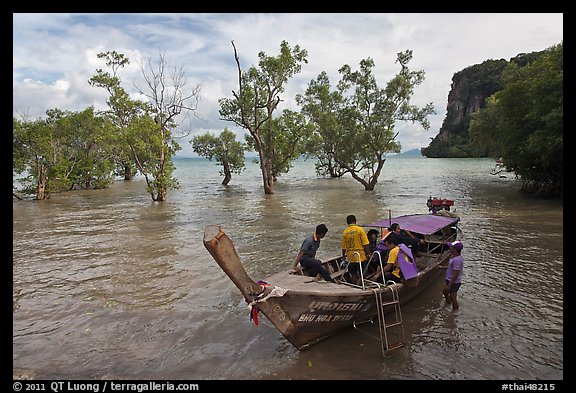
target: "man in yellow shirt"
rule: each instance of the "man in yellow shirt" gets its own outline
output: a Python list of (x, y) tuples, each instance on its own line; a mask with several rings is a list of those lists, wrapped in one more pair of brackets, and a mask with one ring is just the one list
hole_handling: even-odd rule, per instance
[(346, 257), (349, 263), (348, 268), (353, 283), (359, 284), (360, 276), (360, 267), (364, 270), (371, 255), (368, 238), (364, 229), (356, 224), (356, 217), (353, 215), (348, 215), (346, 219), (348, 226), (343, 232), (342, 237), (342, 255)]

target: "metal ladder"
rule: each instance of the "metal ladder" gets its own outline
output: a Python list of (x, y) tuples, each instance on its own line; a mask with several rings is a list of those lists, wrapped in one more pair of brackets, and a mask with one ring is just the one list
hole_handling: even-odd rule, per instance
[[(375, 295), (376, 301), (379, 330), (380, 337), (377, 337), (357, 326), (363, 323), (369, 322), (373, 323), (372, 318), (366, 321), (359, 322), (353, 321), (353, 327), (379, 341), (380, 341), (382, 353), (385, 357), (390, 351), (401, 348), (405, 346), (406, 341), (397, 286), (396, 282), (389, 280), (386, 285), (373, 282), (371, 284), (377, 284), (377, 288), (371, 288)], [(384, 302), (382, 296), (383, 288), (390, 288), (392, 295), (392, 300)], [(389, 334), (388, 330), (394, 328), (401, 330), (395, 333), (399, 340), (390, 344)], [(392, 320), (387, 322), (385, 314), (386, 308), (392, 306), (394, 309), (392, 315)]]
[[(397, 283), (391, 280), (387, 282), (387, 287), (390, 288), (392, 295), (392, 300), (383, 303), (382, 296), (382, 291), (374, 290), (378, 312), (380, 339), (383, 355), (386, 355), (390, 351), (404, 347), (406, 341), (400, 304)], [(395, 333), (398, 337), (398, 341), (391, 343), (389, 341), (388, 330), (393, 328), (399, 328), (400, 332)], [(393, 313), (391, 313), (393, 317), (392, 321), (387, 322), (385, 316), (385, 308), (391, 305), (394, 309)]]

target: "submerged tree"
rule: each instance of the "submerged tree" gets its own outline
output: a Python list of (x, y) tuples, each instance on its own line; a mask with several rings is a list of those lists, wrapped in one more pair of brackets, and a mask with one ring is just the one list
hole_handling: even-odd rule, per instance
[[(280, 116), (272, 119), (272, 132), (274, 136), (274, 148), (272, 156), (272, 175), (274, 182), (282, 173), (288, 173), (292, 166), (294, 160), (298, 158), (305, 153), (306, 141), (308, 141), (312, 132), (311, 124), (307, 122), (304, 116), (300, 113), (285, 108)], [(246, 135), (247, 145), (247, 149), (252, 151), (256, 150), (254, 139), (250, 135)]]
[(217, 137), (208, 132), (202, 135), (195, 136), (190, 141), (194, 152), (201, 156), (205, 157), (210, 160), (214, 159), (223, 167), (219, 174), (225, 176), (221, 185), (226, 185), (230, 182), (233, 173), (240, 174), (245, 168), (245, 162), (244, 155), (245, 145), (241, 142), (235, 140), (236, 134), (225, 128)]
[(283, 137), (278, 135), (279, 126), (274, 121), (273, 115), (281, 101), (280, 94), (284, 92), (287, 81), (294, 75), (301, 71), (301, 63), (307, 63), (307, 51), (296, 45), (292, 50), (286, 41), (282, 41), (280, 48), (280, 53), (277, 57), (267, 56), (263, 51), (258, 54), (259, 60), (258, 67), (252, 66), (246, 71), (242, 71), (237, 51), (233, 41), (232, 42), (237, 67), (239, 87), (237, 92), (232, 91), (234, 98), (224, 98), (219, 100), (221, 108), (220, 113), (223, 120), (230, 121), (250, 132), (251, 143), (258, 154), (264, 189), (265, 194), (274, 194), (274, 182), (278, 174), (275, 170), (275, 166), (280, 160), (276, 156), (279, 146), (283, 143), (278, 140)]
[(90, 107), (81, 112), (69, 112), (56, 109), (48, 110), (46, 119), (33, 121), (13, 120), (13, 172), (17, 174), (26, 173), (26, 177), (22, 179), (24, 193), (33, 194), (37, 200), (47, 199), (51, 193), (80, 189), (94, 189), (107, 187), (113, 181), (113, 164), (110, 151), (110, 127), (105, 118), (94, 116), (94, 108)]
[(92, 107), (88, 108), (80, 112), (61, 111), (56, 109), (47, 111), (49, 125), (53, 130), (55, 159), (57, 164), (52, 170), (56, 171), (49, 174), (52, 191), (66, 191), (80, 189), (99, 189), (108, 187), (113, 182), (114, 164), (111, 159), (111, 128), (107, 119), (100, 116), (96, 116)]
[(420, 109), (410, 103), (415, 88), (424, 81), (424, 71), (412, 71), (407, 67), (412, 58), (412, 51), (408, 50), (397, 54), (397, 61), (401, 67), (400, 72), (388, 82), (385, 88), (380, 88), (373, 74), (374, 61), (370, 58), (362, 60), (358, 71), (352, 71), (348, 65), (344, 65), (339, 71), (342, 77), (337, 88), (344, 94), (352, 89), (352, 94), (347, 97), (346, 113), (342, 117), (348, 120), (341, 122), (344, 126), (339, 135), (341, 146), (346, 147), (335, 152), (335, 161), (343, 168), (347, 169), (354, 179), (363, 184), (366, 190), (373, 190), (386, 160), (386, 154), (392, 152), (400, 152), (401, 145), (395, 140), (399, 133), (394, 130), (398, 122), (419, 122), (425, 130), (429, 128), (428, 115), (435, 113), (431, 102)]
[(31, 194), (35, 194), (35, 199), (42, 200), (48, 198), (49, 194), (47, 189), (48, 177), (48, 169), (51, 164), (52, 154), (52, 129), (47, 125), (45, 120), (25, 121), (13, 117), (13, 172), (19, 174), (27, 171), (28, 175), (26, 179), (25, 187), (22, 191)]
[(146, 104), (142, 101), (131, 99), (126, 91), (121, 85), (121, 81), (118, 75), (118, 71), (129, 64), (129, 59), (122, 54), (114, 51), (98, 53), (97, 57), (105, 60), (105, 64), (111, 71), (111, 73), (98, 68), (95, 75), (90, 78), (89, 83), (92, 86), (103, 88), (108, 92), (109, 96), (107, 100), (109, 110), (104, 113), (116, 128), (114, 133), (115, 139), (113, 146), (113, 158), (116, 164), (116, 175), (123, 176), (124, 180), (131, 180), (137, 174), (137, 168), (130, 147), (127, 142), (127, 138), (128, 130), (132, 122), (139, 117), (145, 115), (147, 109)]
[(108, 67), (112, 69), (112, 74), (98, 69), (95, 76), (90, 79), (90, 84), (104, 88), (109, 92), (110, 96), (107, 102), (110, 109), (107, 113), (117, 128), (117, 155), (124, 169), (125, 180), (131, 178), (135, 172), (134, 167), (143, 175), (146, 181), (146, 189), (153, 201), (165, 201), (169, 189), (179, 188), (178, 181), (172, 176), (175, 167), (171, 158), (180, 148), (172, 132), (180, 125), (177, 120), (181, 114), (195, 113), (199, 99), (200, 87), (196, 86), (189, 90), (185, 88), (187, 83), (182, 69), (174, 69), (169, 73), (165, 56), (161, 53), (156, 68), (149, 59), (147, 70), (144, 66), (140, 67), (148, 89), (138, 89), (140, 93), (147, 98), (146, 102), (130, 98), (117, 75), (119, 69), (129, 64), (129, 60), (122, 54), (113, 51), (98, 54), (98, 58), (104, 58)]
[[(132, 149), (139, 170), (145, 177), (147, 184), (147, 189), (154, 201), (165, 201), (168, 189), (175, 189), (179, 187), (179, 183), (172, 175), (175, 168), (172, 159), (174, 154), (181, 149), (175, 138), (174, 133), (183, 120), (179, 120), (181, 114), (185, 119), (188, 114), (195, 115), (200, 97), (200, 86), (196, 85), (188, 89), (187, 82), (182, 68), (174, 68), (168, 70), (167, 60), (164, 54), (160, 53), (157, 65), (152, 64), (151, 58), (148, 62), (148, 68), (141, 66), (142, 73), (148, 89), (138, 89), (140, 93), (146, 96), (149, 101), (154, 121), (154, 126), (150, 126), (149, 131), (153, 133), (147, 150)], [(143, 165), (143, 158), (146, 158), (147, 165)]]
[(345, 65), (338, 70), (342, 76), (335, 91), (330, 91), (330, 83), (325, 72), (321, 73), (316, 80), (311, 81), (305, 94), (297, 97), (298, 102), (302, 107), (302, 112), (315, 124), (314, 147), (309, 145), (308, 152), (318, 157), (317, 172), (335, 177), (348, 173), (364, 186), (365, 190), (373, 190), (377, 182), (385, 162), (387, 153), (400, 152), (401, 145), (395, 140), (399, 133), (394, 130), (398, 122), (419, 122), (425, 130), (429, 128), (428, 115), (435, 113), (431, 102), (420, 109), (410, 103), (415, 87), (424, 81), (424, 71), (410, 71), (408, 64), (412, 58), (412, 51), (397, 53), (397, 62), (401, 67), (399, 73), (389, 81), (385, 88), (380, 88), (373, 73), (374, 61), (370, 58), (362, 60), (358, 71), (353, 71), (349, 65)]
[(322, 176), (341, 177), (349, 171), (339, 166), (335, 159), (336, 152), (342, 150), (340, 134), (344, 123), (342, 118), (346, 113), (344, 105), (345, 100), (340, 91), (332, 91), (327, 73), (323, 71), (316, 79), (310, 82), (305, 94), (297, 94), (296, 99), (297, 103), (302, 107), (301, 112), (309, 119), (313, 131), (307, 141), (304, 149), (307, 154), (316, 158), (316, 172)]

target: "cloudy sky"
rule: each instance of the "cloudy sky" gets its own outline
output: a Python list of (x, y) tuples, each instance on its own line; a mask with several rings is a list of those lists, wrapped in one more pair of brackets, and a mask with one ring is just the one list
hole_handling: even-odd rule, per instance
[(395, 62), (397, 53), (409, 49), (413, 51), (410, 69), (425, 71), (426, 80), (416, 88), (412, 103), (420, 106), (432, 102), (438, 114), (430, 117), (431, 128), (427, 131), (413, 124), (398, 124), (399, 138), (404, 151), (428, 146), (430, 139), (437, 135), (446, 113), (447, 100), (453, 74), (469, 66), (491, 59), (509, 59), (521, 53), (543, 50), (563, 41), (563, 13), (436, 13), (362, 14), (340, 13), (267, 13), (243, 14), (209, 13), (205, 14), (115, 13), (60, 14), (56, 13), (13, 13), (13, 115), (34, 119), (44, 117), (47, 109), (78, 111), (92, 105), (97, 111), (106, 109), (106, 96), (105, 90), (88, 85), (88, 81), (98, 68), (105, 68), (104, 63), (96, 57), (99, 52), (116, 51), (128, 57), (132, 63), (118, 73), (126, 89), (136, 95), (134, 84), (142, 87), (140, 64), (156, 60), (163, 52), (170, 67), (183, 67), (189, 88), (199, 85), (201, 90), (197, 116), (181, 124), (182, 130), (190, 130), (190, 135), (179, 140), (182, 149), (178, 156), (194, 156), (189, 143), (192, 136), (208, 131), (218, 135), (226, 126), (237, 133), (240, 141), (245, 131), (219, 118), (218, 98), (231, 97), (231, 90), (237, 90), (237, 72), (231, 40), (235, 43), (243, 70), (257, 64), (259, 51), (264, 51), (267, 55), (276, 56), (284, 39), (292, 47), (298, 45), (308, 51), (308, 63), (303, 65), (302, 72), (290, 80), (282, 97), (284, 106), (296, 110), (295, 95), (304, 92), (309, 82), (325, 70), (333, 86), (340, 80), (338, 69), (346, 63), (356, 70), (361, 60), (370, 57), (375, 61), (374, 73), (381, 88), (398, 72), (399, 66)]

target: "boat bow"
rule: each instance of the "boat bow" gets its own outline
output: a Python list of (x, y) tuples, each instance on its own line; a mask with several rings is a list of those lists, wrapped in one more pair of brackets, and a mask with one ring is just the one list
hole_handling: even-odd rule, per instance
[(274, 287), (262, 285), (251, 279), (244, 268), (232, 242), (220, 226), (214, 225), (210, 225), (205, 228), (204, 239), (204, 245), (217, 263), (238, 288), (248, 304), (248, 309), (255, 305), (288, 340), (298, 347), (301, 345), (293, 341), (295, 326), (288, 316), (281, 301), (277, 300), (283, 297), (287, 290), (274, 286)]
[(204, 239), (204, 245), (208, 251), (221, 268), (239, 289), (246, 300), (250, 302), (257, 295), (263, 293), (261, 285), (253, 281), (248, 275), (243, 266), (232, 242), (220, 226), (214, 225), (210, 225), (205, 228)]

